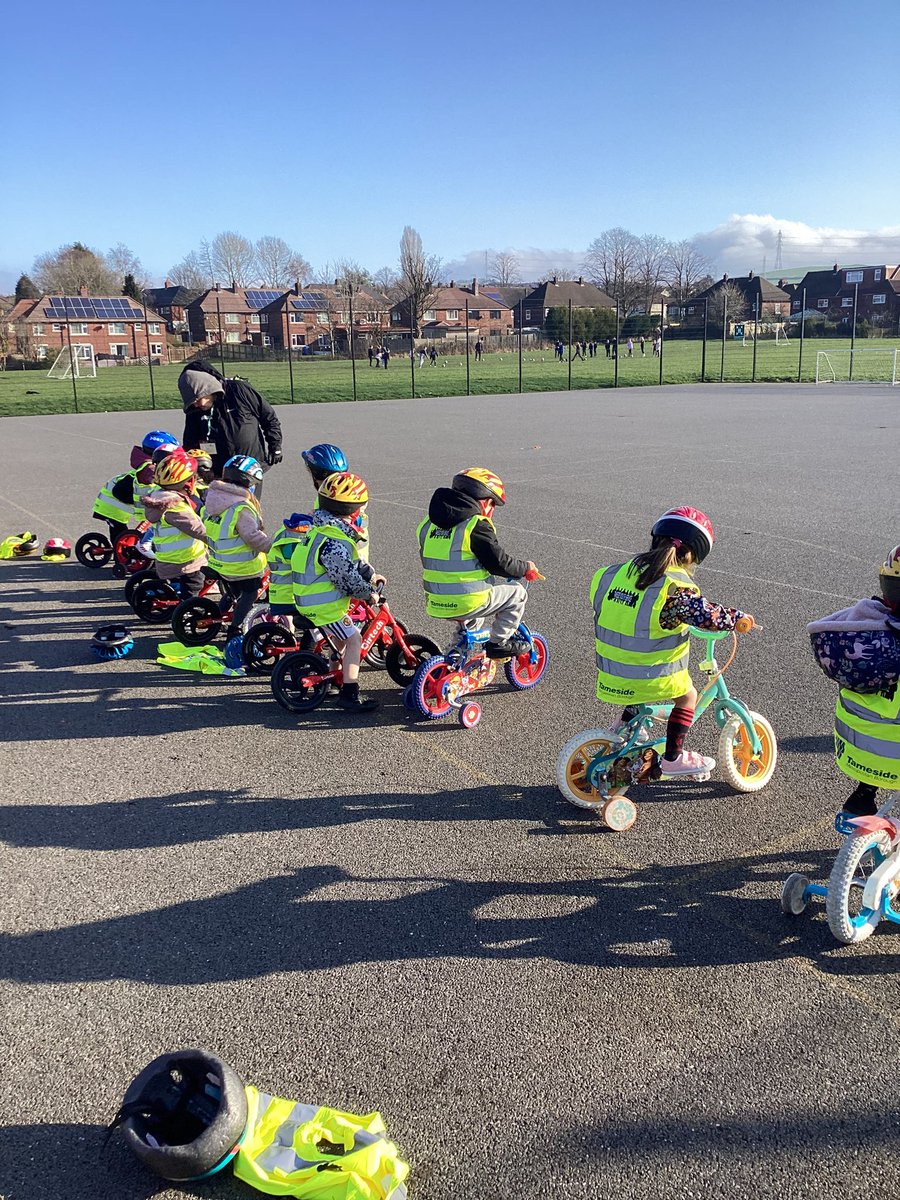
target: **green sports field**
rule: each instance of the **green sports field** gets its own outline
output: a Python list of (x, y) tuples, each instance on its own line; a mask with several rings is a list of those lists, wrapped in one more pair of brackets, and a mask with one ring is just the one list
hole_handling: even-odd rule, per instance
[[(49, 380), (44, 370), (0, 372), (0, 416), (73, 412), (76, 406), (71, 380)], [(77, 380), (78, 408), (82, 412), (151, 409), (150, 377), (147, 367), (99, 368), (96, 377)], [(293, 401), (301, 404), (353, 400), (351, 364), (346, 360), (304, 359), (293, 363)], [(410, 397), (412, 389), (409, 360), (395, 355), (388, 370), (373, 369), (364, 361), (357, 362), (357, 399), (361, 401)], [(519, 360), (514, 352), (487, 354), (481, 362), (469, 359), (469, 389), (473, 395), (519, 392)], [(466, 358), (458, 354), (438, 359), (437, 365), (415, 369), (415, 394), (420, 397), (466, 394)], [(748, 382), (752, 379), (753, 348), (733, 341), (725, 343), (723, 372), (722, 343), (707, 342), (706, 381)], [(528, 350), (523, 355), (522, 392), (561, 391), (569, 386), (569, 364), (556, 362), (551, 351)], [(226, 373), (244, 375), (273, 403), (291, 403), (292, 395), (288, 363), (226, 362)], [(795, 381), (798, 377), (800, 345), (796, 339), (787, 345), (761, 340), (757, 350), (756, 379), (761, 382)], [(664, 346), (662, 383), (694, 383), (700, 381), (702, 343), (672, 340)], [(892, 366), (890, 351), (900, 347), (898, 338), (858, 342), (853, 377), (873, 382), (890, 382)], [(846, 380), (848, 339), (807, 339), (803, 347), (802, 381), (815, 380), (817, 349), (829, 353), (838, 380)], [(643, 359), (636, 345), (633, 358), (619, 357), (618, 386), (658, 385), (660, 361), (648, 349)], [(608, 387), (614, 384), (614, 362), (601, 351), (600, 357), (571, 363), (572, 389)], [(176, 382), (181, 363), (154, 369), (155, 408), (180, 408)], [(882, 352), (860, 354), (860, 350)]]

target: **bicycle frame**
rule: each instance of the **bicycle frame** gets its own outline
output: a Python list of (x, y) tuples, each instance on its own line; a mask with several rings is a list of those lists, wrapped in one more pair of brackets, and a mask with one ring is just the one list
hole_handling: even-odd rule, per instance
[[(746, 706), (730, 694), (724, 678), (724, 669), (720, 669), (715, 657), (714, 643), (731, 635), (731, 631), (716, 631), (700, 630), (689, 627), (689, 633), (706, 641), (706, 656), (698, 667), (707, 677), (708, 683), (699, 696), (695, 712), (694, 724), (712, 706), (718, 729), (722, 729), (730, 717), (736, 716), (741, 720), (749, 739), (754, 754), (760, 754), (762, 747)], [(595, 755), (588, 767), (588, 779), (599, 792), (600, 777), (614, 761), (627, 755), (640, 745), (640, 749), (656, 748), (665, 743), (665, 735), (645, 743), (638, 743), (641, 731), (650, 730), (655, 720), (667, 719), (673, 706), (670, 702), (658, 705), (640, 705), (636, 714), (623, 729), (624, 744), (608, 753)]]
[[(883, 832), (890, 838), (890, 848), (884, 859), (866, 880), (861, 901), (863, 909), (880, 913), (880, 918), (900, 925), (900, 914), (893, 909), (888, 884), (896, 877), (900, 860), (900, 816), (891, 815), (898, 797), (893, 794), (876, 814), (843, 819), (839, 816), (835, 823), (837, 832), (848, 837)], [(813, 896), (826, 899), (829, 890), (825, 885), (808, 882), (803, 893), (804, 901)]]
[[(460, 624), (459, 635), (457, 642), (445, 655), (448, 665), (457, 670), (473, 659), (482, 649), (490, 639), (490, 626), (475, 630), (468, 630), (464, 624)], [(518, 632), (521, 637), (526, 638), (531, 646), (529, 661), (533, 663), (537, 661), (537, 654), (531, 632), (523, 621), (518, 627)]]

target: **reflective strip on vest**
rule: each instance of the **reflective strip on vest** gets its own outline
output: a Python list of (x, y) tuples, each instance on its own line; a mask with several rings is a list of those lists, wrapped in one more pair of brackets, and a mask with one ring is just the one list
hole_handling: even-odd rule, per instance
[(490, 598), (491, 574), (482, 567), (470, 548), (471, 534), (477, 523), (487, 518), (477, 515), (449, 529), (441, 529), (427, 518), (421, 522), (418, 531), (426, 604), (426, 613), (431, 616), (450, 618), (465, 616), (483, 606)]
[(207, 533), (209, 565), (226, 578), (251, 578), (263, 575), (266, 567), (266, 555), (255, 551), (237, 534), (237, 524), (242, 511), (246, 510), (256, 514), (253, 506), (244, 501), (238, 501), (218, 515), (205, 517), (204, 521)]
[(128, 524), (136, 515), (136, 507), (119, 500), (113, 493), (112, 489), (119, 481), (127, 476), (131, 472), (126, 472), (107, 482), (101, 490), (94, 505), (94, 513), (108, 520)]
[[(200, 557), (206, 548), (203, 542), (165, 522), (163, 513), (158, 521), (151, 528), (154, 552), (157, 561), (178, 564), (188, 563)], [(170, 513), (193, 513), (193, 508), (185, 500), (165, 510)]]
[(348, 546), (353, 563), (358, 562), (358, 553), (354, 540), (332, 525), (318, 525), (312, 527), (299, 538), (291, 559), (293, 602), (298, 612), (314, 625), (319, 626), (342, 620), (349, 612), (351, 598), (334, 584), (319, 561), (319, 551), (324, 542), (331, 539), (342, 541)]
[(659, 616), (673, 588), (688, 588), (696, 594), (699, 590), (686, 573), (678, 570), (670, 571), (641, 591), (636, 588), (636, 575), (630, 562), (603, 568), (595, 574), (591, 589), (591, 599), (595, 615), (595, 660), (597, 668), (597, 695), (599, 699), (620, 703), (660, 701), (677, 697), (688, 691), (691, 685), (689, 670), (689, 636), (687, 626), (673, 632), (662, 628)]
[(268, 564), (270, 573), (268, 598), (270, 605), (288, 606), (293, 604), (293, 580), (291, 564), (292, 555), (297, 543), (303, 536), (305, 531), (291, 530), (283, 528), (276, 536), (268, 555)]
[(835, 718), (835, 751), (837, 766), (851, 778), (879, 787), (900, 788), (900, 696), (886, 697), (880, 694), (868, 695), (841, 689), (838, 696)]

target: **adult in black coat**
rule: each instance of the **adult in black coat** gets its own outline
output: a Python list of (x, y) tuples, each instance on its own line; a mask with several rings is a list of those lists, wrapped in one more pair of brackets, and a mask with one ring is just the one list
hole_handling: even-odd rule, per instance
[[(219, 476), (224, 463), (235, 454), (248, 455), (257, 459), (265, 470), (281, 461), (283, 456), (281, 426), (273, 407), (243, 379), (223, 377), (207, 360), (198, 359), (186, 364), (179, 377), (178, 384), (185, 412), (184, 449), (199, 449), (209, 443), (214, 443), (213, 469)], [(261, 495), (261, 483), (255, 493)]]

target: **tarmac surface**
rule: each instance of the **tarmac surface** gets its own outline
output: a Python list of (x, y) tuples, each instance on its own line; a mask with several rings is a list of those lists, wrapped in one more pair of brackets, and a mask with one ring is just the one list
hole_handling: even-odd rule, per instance
[[(509, 502), (496, 519), (502, 543), (537, 562), (548, 579), (532, 587), (527, 620), (550, 639), (551, 670), (534, 692), (486, 694), (480, 727), (412, 721), (385, 673), (365, 671), (364, 686), (384, 702), (379, 713), (350, 719), (327, 703), (305, 719), (280, 710), (266, 680), (207, 679), (155, 665), (160, 629), (132, 622), (137, 647), (123, 662), (96, 663), (87, 644), (98, 625), (130, 616), (112, 574), (33, 560), (0, 563), (2, 614), (0, 1029), (0, 1197), (29, 1200), (252, 1195), (228, 1175), (195, 1187), (158, 1186), (115, 1136), (101, 1154), (102, 1133), (132, 1076), (161, 1051), (198, 1044), (216, 1050), (248, 1081), (283, 1096), (365, 1112), (378, 1108), (411, 1167), (409, 1194), (419, 1200), (543, 1197), (795, 1197), (886, 1192), (900, 1173), (894, 1069), (900, 1012), (896, 982), (900, 932), (884, 927), (858, 949), (837, 945), (818, 906), (793, 921), (779, 911), (780, 882), (796, 868), (824, 881), (839, 843), (831, 821), (852, 786), (834, 768), (831, 737), (834, 690), (810, 658), (804, 624), (877, 590), (877, 566), (900, 537), (895, 493), (900, 394), (888, 387), (712, 386), (283, 407), (286, 461), (266, 477), (263, 500), (269, 526), (312, 500), (298, 451), (319, 439), (337, 442), (369, 484), (373, 563), (388, 576), (391, 604), (413, 629), (443, 640), (444, 630), (423, 616), (415, 532), (432, 490), (465, 465), (487, 464), (506, 480)], [(733, 693), (770, 718), (781, 744), (777, 775), (760, 795), (735, 795), (722, 779), (633, 789), (640, 819), (622, 835), (562, 801), (553, 781), (557, 751), (578, 729), (609, 724), (614, 711), (595, 702), (589, 586), (593, 570), (643, 549), (654, 517), (677, 502), (691, 502), (713, 517), (718, 543), (697, 577), (707, 596), (751, 611), (764, 628), (743, 639), (727, 678)], [(98, 486), (127, 466), (129, 447), (157, 422), (146, 412), (4, 419), (0, 529), (75, 538), (87, 529)], [(691, 745), (716, 753), (711, 717), (692, 734)]]

